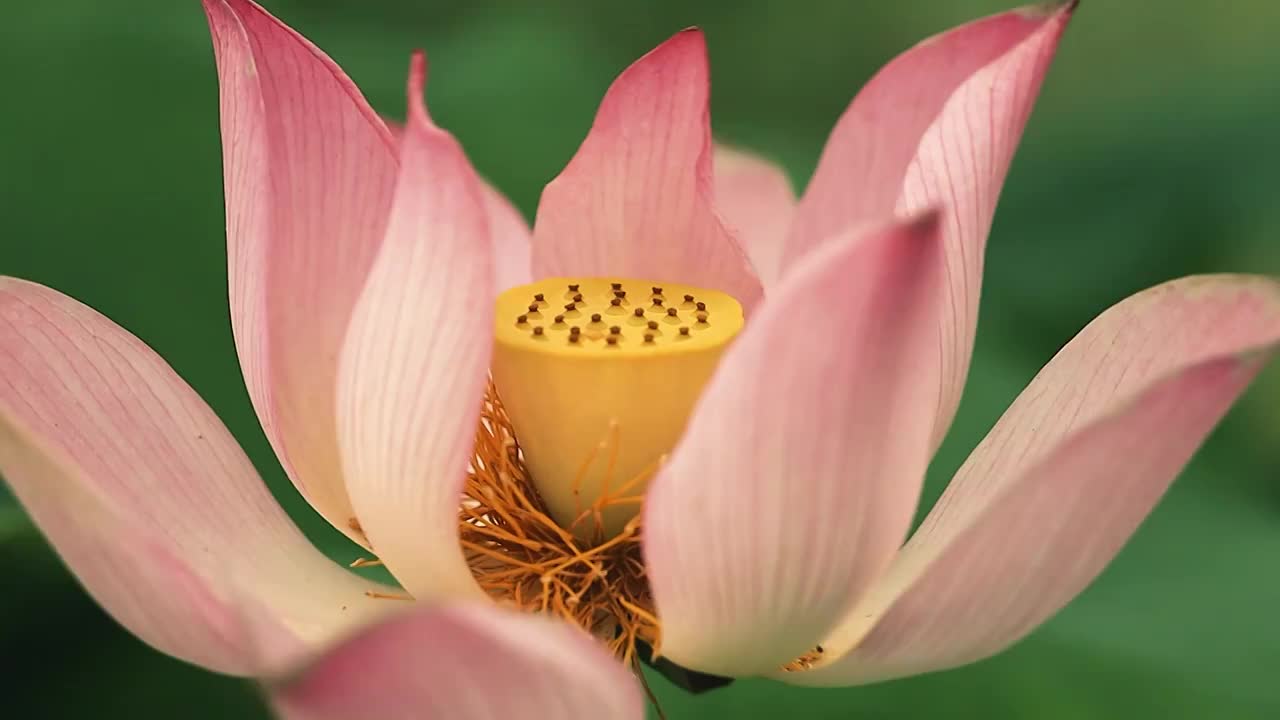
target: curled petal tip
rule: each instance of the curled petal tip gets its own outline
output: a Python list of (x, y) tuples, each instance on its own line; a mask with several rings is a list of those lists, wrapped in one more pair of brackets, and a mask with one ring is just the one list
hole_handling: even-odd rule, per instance
[(425, 87), (427, 72), (427, 59), (424, 50), (418, 49), (411, 54), (408, 80), (408, 101), (410, 118), (429, 122), (429, 116), (425, 103)]

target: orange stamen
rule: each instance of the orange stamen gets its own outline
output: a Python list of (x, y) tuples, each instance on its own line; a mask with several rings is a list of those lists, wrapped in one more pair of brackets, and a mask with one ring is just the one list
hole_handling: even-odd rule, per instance
[[(636, 662), (636, 643), (657, 644), (659, 628), (640, 553), (640, 522), (634, 519), (618, 534), (605, 540), (601, 524), (602, 510), (615, 505), (638, 505), (643, 496), (629, 494), (651, 474), (626, 480), (615, 489), (609, 488), (589, 506), (580, 508), (578, 521), (592, 523), (594, 543), (587, 544), (552, 520), (529, 477), (511, 426), (492, 384), (487, 390), (476, 438), (475, 453), (465, 484), (459, 517), (459, 538), (478, 585), (496, 601), (522, 609), (555, 615), (599, 637), (618, 658), (629, 666)], [(610, 446), (609, 464), (613, 466), (621, 431), (611, 426), (607, 441), (596, 446), (582, 465), (579, 484), (600, 452)], [(607, 473), (607, 484), (613, 485), (612, 471)]]

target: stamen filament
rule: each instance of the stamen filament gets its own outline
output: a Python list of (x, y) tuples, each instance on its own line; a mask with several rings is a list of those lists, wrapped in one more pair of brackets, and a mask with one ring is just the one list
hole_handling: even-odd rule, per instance
[[(581, 510), (579, 519), (597, 542), (587, 543), (552, 519), (524, 468), (521, 452), (496, 391), (489, 386), (476, 436), (475, 455), (466, 481), (459, 516), (459, 540), (480, 588), (501, 603), (562, 618), (599, 637), (624, 663), (633, 664), (637, 642), (657, 645), (658, 627), (640, 555), (640, 521), (634, 518), (617, 534), (603, 540), (603, 511), (616, 506), (638, 507), (644, 500), (639, 491), (658, 465), (656, 461), (639, 477), (630, 477), (610, 488)], [(602, 451), (609, 449), (612, 463), (621, 440), (621, 427), (611, 426), (606, 441), (595, 445), (582, 467), (580, 482)]]

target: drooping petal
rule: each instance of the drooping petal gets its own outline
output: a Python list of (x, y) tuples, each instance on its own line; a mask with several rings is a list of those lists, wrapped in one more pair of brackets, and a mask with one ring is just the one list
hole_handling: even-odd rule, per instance
[(344, 72), (319, 49), (249, 0), (203, 0), (213, 38), (220, 84), (231, 312), (238, 352), (251, 398), (266, 432), (291, 479), (313, 506), (339, 529), (363, 544), (343, 482), (338, 455), (334, 410), (338, 352), (354, 306), (384, 234), (396, 172), (393, 138)]
[(874, 220), (894, 211), (907, 214), (929, 206), (943, 205), (948, 292), (944, 294), (939, 327), (943, 365), (943, 394), (934, 441), (940, 443), (955, 413), (968, 371), (975, 334), (986, 239), (1005, 175), (1044, 76), (1074, 8), (1075, 1), (1011, 11), (974, 22), (922, 42), (887, 65), (862, 90), (839, 121), (825, 147), (817, 169), (799, 205), (783, 259), (783, 269), (829, 237), (854, 224)]
[(457, 535), (457, 519), (462, 485), (476, 433), (492, 343), (494, 291), (492, 252), (480, 182), (455, 138), (432, 124), (422, 100), (426, 58), (415, 54), (409, 80), (410, 116), (401, 147), (401, 171), (387, 234), (363, 295), (357, 304), (342, 356), (337, 423), (350, 495), (375, 552), (415, 598), (479, 591), (462, 556)]
[(297, 653), (384, 609), (386, 604), (363, 596), (365, 591), (380, 589), (334, 565), (307, 542), (272, 498), (256, 471), (211, 409), (145, 344), (98, 313), (57, 292), (29, 282), (0, 277), (0, 472), (53, 546), (95, 599), (124, 626), (160, 651), (221, 672), (255, 674), (296, 659)]
[(12, 425), (6, 414), (0, 421), (0, 469), (29, 513), (91, 596), (124, 626), (152, 647), (184, 660), (216, 671), (249, 674), (258, 666), (257, 654), (242, 632), (237, 614), (214, 589), (163, 543), (118, 518), (91, 489), (90, 481), (70, 468), (71, 464)]
[(796, 198), (790, 181), (783, 169), (762, 157), (739, 149), (717, 145), (714, 153), (715, 187), (717, 205), (726, 223), (734, 232), (750, 258), (763, 286), (768, 289), (776, 285), (781, 273), (781, 259), (787, 233), (795, 208)]
[(1261, 366), (1262, 357), (1226, 357), (1196, 365), (1155, 386), (1128, 407), (1077, 432), (978, 513), (965, 528), (942, 544), (928, 543), (910, 548), (886, 579), (883, 592), (898, 595), (858, 646), (829, 669), (799, 675), (799, 683), (846, 684), (878, 681), (962, 665), (995, 654), (1030, 632), (1085, 587), (1120, 549), (1210, 431)]
[(544, 190), (535, 220), (533, 254), (534, 277), (617, 276), (687, 283), (729, 292), (749, 311), (761, 294), (760, 284), (736, 238), (722, 225), (714, 207), (709, 109), (709, 73), (704, 36), (696, 28), (680, 32), (625, 70), (607, 91), (590, 132), (570, 164)]
[(935, 670), (979, 659), (1007, 647), (1049, 617), (1091, 582), (1125, 542), (1261, 364), (1257, 357), (1240, 357), (1254, 349), (1280, 343), (1280, 284), (1262, 277), (1208, 276), (1180, 279), (1133, 296), (1104, 313), (1067, 345), (1034, 379), (969, 458), (886, 577), (825, 646), (834, 656), (851, 646), (854, 651), (824, 670), (786, 676), (802, 684), (851, 684)]
[(806, 651), (843, 617), (851, 603), (885, 567), (908, 531), (927, 464), (937, 384), (936, 294), (943, 288), (937, 217), (932, 214), (865, 235), (845, 237), (815, 252), (788, 275), (725, 357), (696, 407), (684, 437), (649, 491), (644, 518), (645, 558), (662, 630), (660, 652), (681, 664), (704, 672), (737, 676), (769, 672)]
[(533, 720), (642, 720), (645, 716), (644, 699), (634, 678), (588, 636), (569, 625), (542, 617), (518, 614), (486, 605), (444, 606), (423, 607), (381, 623), (339, 645), (297, 676), (272, 689), (273, 703), (285, 720), (350, 720), (354, 718), (377, 718), (381, 720), (417, 720), (423, 718), (447, 718), (451, 720), (507, 720), (512, 717)]
[[(531, 233), (525, 218), (509, 199), (495, 185), (482, 179), (482, 189), (493, 245), (496, 279), (495, 292), (499, 293), (511, 287), (527, 284), (531, 281)], [(398, 142), (403, 137), (403, 124), (384, 118), (385, 123)]]

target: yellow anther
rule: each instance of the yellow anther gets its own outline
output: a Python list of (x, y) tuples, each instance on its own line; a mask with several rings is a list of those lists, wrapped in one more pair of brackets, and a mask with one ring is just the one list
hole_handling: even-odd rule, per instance
[[(741, 304), (726, 293), (674, 283), (605, 278), (557, 278), (509, 289), (498, 298), (492, 376), (521, 447), (532, 480), (556, 521), (582, 539), (596, 543), (617, 534), (639, 510), (638, 498), (663, 457), (670, 452), (681, 435), (697, 397), (712, 374), (725, 348), (743, 327)], [(573, 297), (577, 308), (592, 321), (581, 328), (556, 322), (537, 337), (529, 335), (527, 320), (520, 320), (532, 297)], [(697, 302), (700, 310), (714, 314), (716, 320), (692, 335), (678, 310), (661, 302), (664, 295)], [(606, 325), (601, 316), (625, 297), (629, 287), (633, 297), (648, 297), (652, 305), (638, 305)], [(620, 491), (637, 496), (637, 502), (595, 507), (601, 497), (617, 498)], [(659, 321), (679, 326), (679, 332), (659, 331)]]

